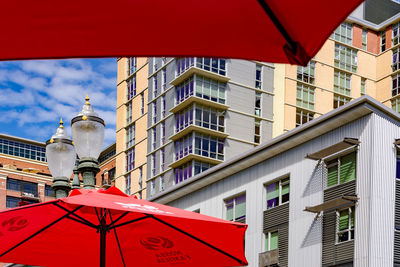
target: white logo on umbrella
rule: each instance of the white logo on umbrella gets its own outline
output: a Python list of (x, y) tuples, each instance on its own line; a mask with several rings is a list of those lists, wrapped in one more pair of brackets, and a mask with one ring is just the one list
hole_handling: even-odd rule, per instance
[(160, 210), (156, 207), (148, 205), (144, 205), (129, 203), (113, 202), (116, 204), (120, 205), (124, 208), (127, 208), (137, 210), (150, 212), (154, 213), (167, 214), (172, 214), (174, 213)]

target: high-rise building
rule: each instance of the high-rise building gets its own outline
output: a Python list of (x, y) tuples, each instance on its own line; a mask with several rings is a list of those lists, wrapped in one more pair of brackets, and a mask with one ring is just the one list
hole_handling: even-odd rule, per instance
[[(271, 138), (273, 118), (272, 110), (273, 92), (273, 65), (264, 63), (240, 60), (209, 58), (164, 58), (143, 59), (135, 58), (122, 58), (118, 60), (117, 155), (116, 185), (131, 194), (135, 194), (139, 197), (145, 197), (143, 190), (147, 187), (147, 194), (153, 195), (181, 182)], [(132, 64), (137, 66), (134, 72), (130, 71)], [(133, 82), (135, 90), (131, 89)]]

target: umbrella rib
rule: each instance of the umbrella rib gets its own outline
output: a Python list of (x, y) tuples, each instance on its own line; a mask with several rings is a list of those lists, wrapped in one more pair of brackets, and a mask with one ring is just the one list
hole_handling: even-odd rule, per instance
[(152, 218), (160, 222), (177, 231), (182, 233), (187, 236), (209, 247), (231, 258), (235, 260), (241, 264), (241, 265), (245, 264), (247, 264), (234, 256), (212, 245), (198, 238), (179, 228), (154, 216), (155, 215), (151, 215)]
[(263, 9), (264, 11), (269, 17), (273, 23), (287, 43), (289, 47), (294, 53), (295, 55), (297, 44), (291, 37), (279, 20), (270, 7), (267, 3), (268, 0), (257, 0)]
[[(126, 267), (125, 261), (123, 255), (119, 240), (115, 227), (113, 228), (112, 228), (116, 239), (120, 254), (122, 262), (123, 262), (123, 266)], [(111, 224), (112, 225), (116, 222), (114, 221), (113, 221), (110, 210), (107, 210), (110, 218)], [(122, 216), (120, 216), (117, 220), (121, 218), (123, 216), (125, 215), (122, 215)], [(129, 212), (126, 212), (125, 216), (128, 213)]]
[[(83, 223), (87, 225), (97, 229), (97, 226), (84, 218), (74, 213), (70, 214), (76, 217), (82, 221), (76, 220)], [(67, 212), (71, 211), (67, 209), (68, 208), (63, 207), (57, 203), (54, 203), (54, 205)], [(73, 218), (69, 217), (67, 217), (71, 219)]]
[(112, 223), (108, 226), (110, 230), (115, 224), (117, 222), (128, 214), (130, 213), (128, 212), (126, 212), (123, 214), (115, 220), (113, 221), (112, 222)]
[(145, 219), (153, 217), (153, 215), (146, 215), (146, 216), (131, 220), (117, 225), (111, 226), (113, 227), (108, 227), (108, 229), (114, 229), (118, 227), (119, 227), (132, 223)]
[(41, 206), (43, 206), (56, 203), (59, 202), (58, 199), (57, 201), (47, 202), (38, 204), (22, 206), (23, 207), (18, 207), (17, 209), (11, 208), (13, 209), (9, 209), (2, 211), (0, 211), (0, 213), (14, 212), (16, 210), (21, 210), (26, 209), (33, 208)]
[(13, 250), (27, 241), (39, 234), (45, 230), (49, 228), (58, 222), (67, 217), (72, 213), (77, 211), (78, 210), (84, 206), (82, 205), (74, 209), (75, 210), (70, 211), (66, 214), (49, 224), (41, 229), (30, 236), (12, 247), (0, 255), (0, 257), (1, 257)]

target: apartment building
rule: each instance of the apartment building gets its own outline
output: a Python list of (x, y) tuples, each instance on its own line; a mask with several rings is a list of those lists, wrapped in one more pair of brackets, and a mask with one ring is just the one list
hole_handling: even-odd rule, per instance
[(256, 147), (150, 198), (153, 201), (216, 217), (248, 223), (245, 241), (246, 257), (250, 266), (292, 266), (299, 267), (338, 266), (376, 267), (399, 266), (400, 262), (400, 179), (399, 139), (400, 135), (400, 114), (367, 95), (329, 112)]
[(397, 1), (385, 0), (367, 0), (340, 25), (326, 42), (317, 54), (306, 67), (291, 65), (275, 64), (274, 90), (274, 137), (305, 123), (323, 114), (365, 94), (369, 95), (395, 110), (400, 112), (399, 83), (399, 35), (400, 5)]

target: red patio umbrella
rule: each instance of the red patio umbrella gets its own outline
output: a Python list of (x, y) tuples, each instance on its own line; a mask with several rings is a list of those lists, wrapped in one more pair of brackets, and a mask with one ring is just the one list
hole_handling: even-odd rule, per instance
[(130, 197), (113, 187), (107, 190), (74, 190), (69, 197), (42, 203), (29, 205), (0, 212), (0, 262), (9, 262), (45, 266), (176, 266), (230, 266), (247, 265), (244, 253), (244, 235), (247, 225), (223, 220)]
[(205, 0), (199, 1), (189, 0), (75, 0), (63, 1), (43, 0), (22, 0), (18, 1), (3, 1), (0, 10), (0, 38), (1, 42), (0, 59), (23, 59), (83, 57), (150, 56), (201, 56), (252, 59), (269, 62), (306, 64), (317, 52), (332, 32), (362, 1), (358, 0), (337, 0), (333, 1), (307, 0), (298, 1), (290, 0)]

